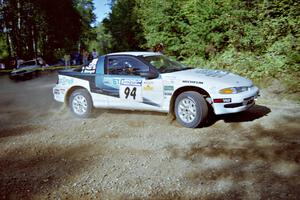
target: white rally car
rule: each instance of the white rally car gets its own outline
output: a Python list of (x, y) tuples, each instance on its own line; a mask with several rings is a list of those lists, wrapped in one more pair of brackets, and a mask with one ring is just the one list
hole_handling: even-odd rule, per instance
[(225, 71), (194, 68), (187, 67), (159, 53), (147, 52), (124, 52), (122, 53), (114, 53), (105, 55), (93, 60), (89, 65), (80, 69), (72, 69), (59, 72), (57, 85), (53, 88), (54, 99), (60, 102), (64, 102), (70, 106), (72, 112), (79, 117), (88, 117), (92, 111), (92, 108), (111, 108), (133, 110), (143, 110), (163, 112), (173, 114), (181, 125), (191, 128), (202, 126), (206, 121), (209, 110), (212, 110), (216, 115), (240, 112), (246, 110), (254, 105), (256, 97), (258, 96), (259, 90), (250, 80)]

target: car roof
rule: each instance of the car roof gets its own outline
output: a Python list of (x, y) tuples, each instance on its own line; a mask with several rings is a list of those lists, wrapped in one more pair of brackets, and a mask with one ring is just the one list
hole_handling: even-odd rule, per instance
[(112, 55), (125, 55), (138, 56), (142, 56), (146, 57), (149, 56), (153, 56), (162, 55), (161, 53), (157, 52), (118, 52), (114, 53), (106, 54), (110, 56)]
[(29, 62), (36, 61), (36, 59), (31, 59), (33, 60), (27, 60), (22, 63)]
[(32, 60), (28, 60), (21, 63), (20, 62), (20, 66), (22, 64), (26, 64), (32, 62), (36, 62), (36, 60), (34, 59)]

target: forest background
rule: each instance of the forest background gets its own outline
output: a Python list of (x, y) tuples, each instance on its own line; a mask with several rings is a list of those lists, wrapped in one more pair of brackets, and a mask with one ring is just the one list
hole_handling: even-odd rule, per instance
[(92, 0), (67, 0), (59, 1), (37, 0), (0, 0), (0, 59), (16, 57), (24, 59), (31, 59), (40, 55), (48, 62), (52, 62), (62, 57), (66, 53), (81, 51), (84, 47), (90, 51), (95, 47), (100, 54), (121, 51), (150, 50), (159, 43), (163, 43), (165, 54), (192, 66), (227, 70), (251, 78), (257, 83), (264, 86), (270, 84), (277, 79), (285, 88), (280, 92), (299, 95), (300, 91), (300, 5), (299, 1), (287, 0), (166, 0), (106, 0), (111, 7), (111, 11), (103, 21), (94, 26), (95, 20), (94, 5)]

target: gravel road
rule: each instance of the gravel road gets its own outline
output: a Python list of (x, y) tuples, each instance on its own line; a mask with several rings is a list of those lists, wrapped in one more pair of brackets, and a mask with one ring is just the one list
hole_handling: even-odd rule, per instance
[(31, 80), (16, 82), (10, 81), (7, 76), (0, 76), (0, 199), (229, 199), (300, 199), (300, 106), (293, 102), (279, 98), (268, 89), (263, 89), (256, 106), (243, 113), (218, 117), (214, 118), (209, 126), (199, 129), (189, 129), (181, 127), (164, 114), (149, 112), (138, 112), (111, 110), (98, 110), (91, 119), (78, 119), (72, 116), (63, 105), (53, 100), (52, 89), (56, 81), (56, 74), (52, 73)]

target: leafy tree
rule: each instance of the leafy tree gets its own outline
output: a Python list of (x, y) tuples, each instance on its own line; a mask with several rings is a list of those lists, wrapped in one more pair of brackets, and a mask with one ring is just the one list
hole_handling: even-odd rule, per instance
[(112, 43), (112, 51), (118, 51), (137, 50), (141, 49), (141, 46), (144, 42), (143, 32), (138, 22), (138, 17), (134, 9), (136, 5), (135, 0), (119, 0), (115, 2), (112, 11), (109, 15), (109, 17), (103, 20), (103, 25), (112, 37), (113, 38)]
[(103, 24), (100, 23), (97, 27), (94, 28), (94, 33), (96, 34), (96, 38), (95, 39), (90, 41), (89, 46), (89, 51), (93, 51), (91, 50), (94, 49), (94, 48), (98, 50), (100, 54), (106, 54), (110, 52), (111, 52), (112, 46), (112, 38), (110, 34), (108, 33), (103, 25)]
[(107, 0), (108, 4), (110, 6), (111, 10), (112, 8), (116, 2), (116, 0)]
[(9, 54), (8, 50), (6, 49), (8, 49), (6, 39), (4, 34), (0, 34), (0, 59), (3, 58), (7, 57)]
[(162, 1), (158, 0), (137, 0), (136, 10), (146, 41), (144, 45), (149, 48), (160, 42), (164, 43), (166, 53), (170, 55), (174, 55), (190, 64), (197, 65), (203, 65), (215, 68), (221, 68), (228, 69), (247, 76), (257, 80), (262, 80), (266, 77), (278, 78), (285, 81), (291, 86), (291, 91), (300, 91), (300, 86), (299, 81), (289, 81), (292, 80), (297, 80), (300, 75), (300, 44), (299, 40), (300, 20), (300, 5), (299, 1), (287, 0), (278, 1), (274, 0), (265, 1), (219, 0), (187, 0), (183, 1), (169, 0)]
[(87, 46), (90, 40), (93, 40), (96, 36), (91, 26), (92, 23), (95, 22), (96, 17), (95, 16), (94, 12), (93, 12), (95, 8), (92, 0), (75, 0), (75, 2), (76, 8), (80, 15), (81, 28), (80, 43), (81, 46)]
[(93, 4), (91, 0), (69, 0), (59, 1), (37, 0), (2, 0), (0, 3), (0, 29), (7, 34), (7, 47), (11, 47), (12, 56), (17, 56), (26, 59), (30, 59), (38, 55), (38, 54), (44, 56), (48, 60), (54, 59), (55, 52), (60, 51), (64, 51), (68, 52), (78, 48), (78, 44), (83, 43), (90, 38), (91, 32), (91, 27), (90, 23), (94, 21)]

